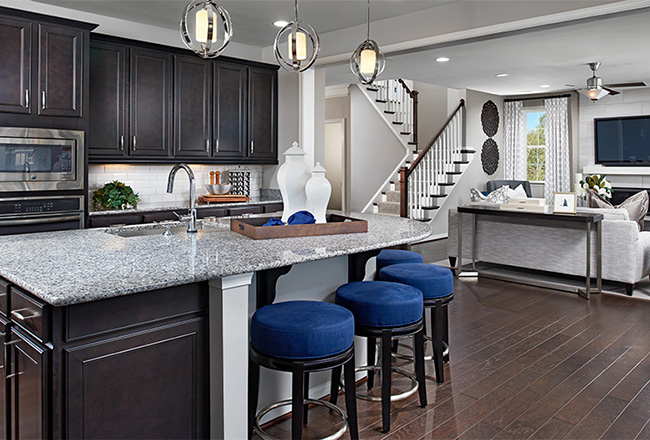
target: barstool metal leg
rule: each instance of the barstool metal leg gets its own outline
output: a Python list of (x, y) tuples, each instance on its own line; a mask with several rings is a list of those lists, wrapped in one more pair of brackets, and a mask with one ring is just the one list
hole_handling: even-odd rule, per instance
[(303, 416), (303, 399), (304, 401), (303, 392), (304, 370), (303, 363), (297, 362), (293, 364), (292, 379), (292, 429), (291, 433), (293, 440), (302, 440)]
[(419, 331), (413, 336), (414, 349), (414, 359), (416, 376), (418, 383), (418, 389), (421, 407), (426, 407), (427, 405), (426, 382), (424, 360), (424, 328)]
[(432, 337), (433, 341), (433, 354), (436, 380), (438, 384), (444, 383), (444, 376), (443, 357), (444, 345), (442, 340), (443, 336), (443, 312), (442, 301), (436, 301), (435, 306), (432, 310), (432, 321), (433, 333)]
[[(443, 318), (444, 322), (443, 323), (444, 327), (443, 336), (443, 342), (447, 345), (445, 346), (449, 347), (449, 328), (448, 323), (449, 325), (448, 314), (448, 304), (443, 305)], [(449, 354), (450, 350), (448, 348), (447, 350), (447, 354), (443, 357), (443, 361), (445, 362), (449, 362)]]
[[(303, 393), (303, 399), (308, 399), (309, 397), (309, 372), (305, 372), (304, 374)], [(303, 426), (306, 426), (308, 423), (308, 410), (309, 408), (307, 403), (306, 402), (303, 406)]]
[(249, 358), (248, 377), (248, 440), (252, 438), (253, 433), (258, 402), (259, 382), (260, 366)]
[(382, 414), (382, 432), (388, 433), (390, 429), (391, 390), (392, 376), (391, 361), (392, 363), (391, 348), (391, 338), (392, 332), (389, 328), (382, 331), (381, 344), (381, 392)]
[[(367, 337), (367, 366), (374, 366), (376, 362), (376, 338), (372, 337)], [(375, 374), (373, 370), (369, 370), (367, 377), (367, 389), (369, 390), (374, 387), (374, 374)]]
[(330, 395), (329, 402), (335, 405), (337, 403), (339, 387), (342, 368), (341, 366), (337, 366), (332, 369), (331, 381), (330, 386)]
[[(351, 440), (358, 440), (359, 438), (357, 413), (356, 400), (355, 368), (355, 361), (354, 356), (344, 365), (345, 383), (345, 394), (346, 408), (348, 419), (348, 427)], [(339, 374), (337, 377), (337, 383), (340, 376), (340, 367), (337, 367)]]

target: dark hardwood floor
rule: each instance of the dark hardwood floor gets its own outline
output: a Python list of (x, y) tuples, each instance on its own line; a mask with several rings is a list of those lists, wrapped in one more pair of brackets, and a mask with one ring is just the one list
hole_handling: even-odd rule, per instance
[[(358, 400), (360, 435), (362, 439), (598, 439), (650, 439), (650, 302), (611, 294), (593, 295), (589, 302), (574, 294), (486, 279), (455, 279), (455, 298), (449, 307), (451, 360), (445, 367), (445, 383), (436, 386), (431, 363), (427, 364), (429, 406), (419, 409), (416, 395), (392, 404), (392, 428), (388, 434), (380, 433), (380, 404)], [(333, 432), (332, 416), (326, 411), (315, 407), (310, 413), (304, 438), (315, 438)], [(269, 427), (269, 434), (289, 439), (289, 421)], [(397, 380), (396, 388), (404, 384)]]

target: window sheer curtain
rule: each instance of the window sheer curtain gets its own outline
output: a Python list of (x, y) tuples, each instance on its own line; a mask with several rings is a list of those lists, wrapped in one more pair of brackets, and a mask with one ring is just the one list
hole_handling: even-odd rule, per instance
[(504, 180), (526, 180), (525, 145), (525, 123), (523, 101), (512, 101), (504, 103)]
[(546, 203), (553, 204), (553, 196), (555, 192), (570, 192), (569, 138), (568, 111), (568, 98), (564, 97), (562, 98), (549, 98), (544, 100), (544, 104), (546, 113), (546, 119), (545, 134), (546, 138), (545, 179), (545, 185), (544, 192)]

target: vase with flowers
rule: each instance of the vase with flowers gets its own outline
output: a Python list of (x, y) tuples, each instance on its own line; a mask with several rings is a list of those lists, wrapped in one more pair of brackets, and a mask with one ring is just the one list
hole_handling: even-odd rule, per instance
[(587, 207), (591, 206), (591, 194), (588, 190), (590, 189), (597, 193), (601, 197), (608, 199), (612, 197), (612, 187), (611, 183), (607, 180), (605, 175), (595, 174), (590, 176), (586, 176), (584, 179), (579, 182), (581, 186), (585, 191), (587, 195)]

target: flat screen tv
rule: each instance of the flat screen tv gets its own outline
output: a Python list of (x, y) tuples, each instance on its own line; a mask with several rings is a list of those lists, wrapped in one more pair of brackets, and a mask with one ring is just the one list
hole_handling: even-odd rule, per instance
[(611, 165), (650, 166), (650, 115), (644, 116), (601, 118), (594, 120), (595, 146), (595, 160), (596, 164)]

